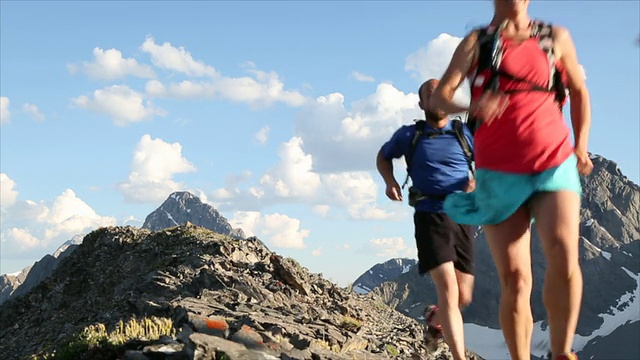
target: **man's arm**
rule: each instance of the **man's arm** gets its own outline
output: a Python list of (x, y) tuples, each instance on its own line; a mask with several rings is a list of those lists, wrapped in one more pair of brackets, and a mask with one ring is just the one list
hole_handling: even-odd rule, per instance
[(377, 155), (376, 164), (378, 171), (382, 177), (385, 183), (386, 187), (385, 194), (392, 200), (398, 201), (402, 201), (402, 191), (393, 174), (393, 165), (392, 160), (388, 160), (383, 157), (382, 149), (380, 149)]
[(593, 165), (588, 156), (588, 144), (591, 120), (590, 96), (586, 84), (583, 71), (578, 61), (575, 46), (568, 30), (562, 27), (553, 27), (554, 37), (556, 44), (556, 54), (564, 66), (567, 76), (569, 91), (571, 120), (575, 141), (575, 152), (578, 159), (578, 164), (579, 170), (582, 175), (587, 175), (591, 172)]

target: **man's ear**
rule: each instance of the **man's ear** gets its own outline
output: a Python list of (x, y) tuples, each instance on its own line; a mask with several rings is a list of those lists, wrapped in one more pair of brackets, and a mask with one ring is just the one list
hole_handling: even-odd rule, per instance
[(421, 101), (420, 100), (418, 104), (421, 109), (425, 110), (423, 107), (423, 105)]

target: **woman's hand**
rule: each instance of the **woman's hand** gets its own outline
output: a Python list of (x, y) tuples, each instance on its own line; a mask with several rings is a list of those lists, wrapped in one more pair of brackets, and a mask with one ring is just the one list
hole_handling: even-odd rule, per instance
[(490, 125), (492, 121), (501, 116), (505, 110), (509, 102), (508, 95), (501, 93), (496, 93), (491, 91), (487, 91), (471, 106), (470, 113), (484, 122), (485, 124)]
[(594, 166), (587, 151), (576, 148), (574, 152), (577, 158), (577, 165), (578, 171), (580, 175), (585, 176), (589, 175), (593, 171)]

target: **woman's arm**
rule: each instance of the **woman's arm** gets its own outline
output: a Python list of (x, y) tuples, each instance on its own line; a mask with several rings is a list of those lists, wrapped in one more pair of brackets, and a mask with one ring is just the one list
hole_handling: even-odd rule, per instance
[(443, 117), (449, 114), (464, 112), (470, 109), (457, 105), (452, 100), (455, 92), (464, 80), (475, 60), (477, 51), (477, 32), (474, 31), (465, 37), (458, 46), (455, 51), (448, 67), (431, 97), (429, 106), (429, 110)]
[(574, 133), (576, 151), (587, 153), (588, 142), (591, 120), (590, 97), (585, 81), (583, 72), (578, 61), (575, 47), (568, 30), (561, 27), (554, 27), (554, 38), (558, 59), (564, 66), (567, 76), (569, 91), (571, 121)]
[(474, 31), (464, 38), (458, 46), (453, 54), (452, 59), (447, 69), (431, 97), (428, 111), (442, 118), (450, 114), (464, 112), (468, 111), (470, 115), (483, 121), (488, 125), (494, 119), (502, 114), (508, 102), (508, 98), (506, 95), (489, 91), (485, 92), (477, 101), (471, 103), (469, 107), (463, 107), (456, 104), (452, 101), (455, 92), (464, 80), (472, 67), (477, 61), (479, 48), (477, 43), (478, 37), (478, 33)]

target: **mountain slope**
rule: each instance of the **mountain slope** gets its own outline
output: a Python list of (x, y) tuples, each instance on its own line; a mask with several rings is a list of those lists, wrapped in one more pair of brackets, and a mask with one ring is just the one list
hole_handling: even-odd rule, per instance
[(40, 260), (22, 270), (19, 274), (15, 275), (7, 274), (0, 276), (0, 305), (11, 298), (22, 296), (50, 275), (64, 257), (71, 253), (76, 246), (82, 242), (84, 235), (80, 234), (75, 236), (61, 245), (52, 255), (47, 254)]
[[(376, 296), (350, 293), (302, 267), (294, 261), (271, 252), (258, 238), (239, 240), (191, 224), (155, 231), (130, 227), (101, 228), (87, 235), (79, 246), (59, 264), (51, 276), (32, 289), (26, 296), (8, 301), (0, 307), (0, 353), (8, 360), (51, 351), (63, 345), (69, 337), (96, 323), (104, 324), (107, 329), (114, 329), (119, 321), (135, 317), (157, 316), (172, 319), (178, 336), (166, 344), (182, 350), (166, 359), (220, 358), (231, 359), (370, 359), (409, 358), (436, 360), (434, 356), (427, 356), (423, 345), (421, 324), (386, 306)], [(143, 354), (140, 346), (136, 354)]]
[[(598, 337), (604, 339), (609, 335), (616, 336), (615, 329), (626, 323), (632, 324), (640, 320), (640, 305), (638, 301), (640, 262), (640, 187), (625, 177), (615, 163), (599, 156), (592, 155), (594, 170), (591, 175), (582, 179), (583, 189), (580, 230), (580, 258), (584, 280), (584, 294), (574, 347), (581, 352), (581, 358), (590, 358), (590, 344)], [(489, 347), (493, 338), (502, 341), (502, 334), (489, 329), (499, 329), (498, 318), (498, 305), (500, 294), (498, 277), (483, 233), (476, 238), (475, 252), (477, 263), (473, 302), (464, 312), (465, 322), (486, 328), (486, 337), (477, 332), (479, 346)], [(415, 270), (401, 275), (394, 281), (384, 283), (373, 291), (386, 299), (386, 303), (414, 318), (420, 318), (425, 304), (437, 302), (434, 284), (430, 277), (420, 278)], [(532, 354), (541, 357), (548, 351), (548, 330), (545, 319), (546, 315), (542, 301), (542, 282), (546, 265), (537, 233), (534, 226), (532, 244), (532, 266), (534, 281), (531, 302), (535, 324)], [(471, 349), (486, 357), (504, 356), (504, 352), (489, 353), (469, 345)], [(624, 334), (640, 337), (638, 326), (628, 326)]]

